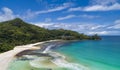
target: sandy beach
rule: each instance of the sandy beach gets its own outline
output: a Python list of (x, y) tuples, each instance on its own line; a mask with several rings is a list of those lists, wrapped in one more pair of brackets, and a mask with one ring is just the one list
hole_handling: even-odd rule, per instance
[[(40, 46), (39, 48), (33, 45), (43, 44), (42, 43), (46, 42), (45, 40), (44, 42), (40, 42), (32, 44), (24, 45), (20, 46), (16, 46), (14, 49), (0, 54), (0, 70), (7, 70), (7, 68), (10, 62), (14, 57), (16, 54), (25, 50), (32, 49), (40, 49)], [(49, 40), (52, 41), (57, 41), (55, 40)]]

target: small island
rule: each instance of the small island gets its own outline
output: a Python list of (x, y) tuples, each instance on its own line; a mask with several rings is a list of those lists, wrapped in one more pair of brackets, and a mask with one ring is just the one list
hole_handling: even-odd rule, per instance
[(55, 29), (51, 30), (39, 27), (35, 25), (27, 23), (28, 22), (25, 22), (19, 18), (15, 18), (15, 19), (3, 22), (0, 22), (0, 52), (4, 52), (12, 49), (16, 46), (28, 44), (33, 43), (44, 41), (51, 40), (59, 39), (66, 40), (100, 40), (101, 38), (96, 34), (92, 36), (84, 35), (86, 34), (79, 33), (75, 31), (60, 29)]

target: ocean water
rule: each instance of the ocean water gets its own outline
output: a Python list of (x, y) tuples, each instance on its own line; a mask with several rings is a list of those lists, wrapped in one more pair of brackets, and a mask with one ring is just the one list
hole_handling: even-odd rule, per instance
[[(30, 52), (35, 54), (33, 56), (33, 54), (31, 55), (25, 54), (19, 58), (14, 59), (10, 64), (8, 68), (8, 70), (52, 70), (50, 69), (55, 70), (120, 70), (120, 36), (105, 36), (101, 38), (103, 39), (101, 40), (94, 41), (92, 40), (74, 41), (68, 42), (67, 43), (63, 45), (52, 49), (52, 46), (57, 46), (56, 44), (54, 45), (54, 43), (48, 45), (44, 51), (38, 51), (40, 50), (34, 51), (32, 51)], [(40, 55), (38, 56), (39, 53), (46, 54), (44, 55)]]
[(75, 62), (79, 64), (81, 64), (87, 67), (91, 70), (120, 70), (120, 36), (105, 36), (101, 38), (103, 39), (102, 40), (94, 41), (77, 41), (69, 43), (63, 46), (56, 49), (56, 51), (63, 54), (68, 57), (68, 58), (71, 62)]

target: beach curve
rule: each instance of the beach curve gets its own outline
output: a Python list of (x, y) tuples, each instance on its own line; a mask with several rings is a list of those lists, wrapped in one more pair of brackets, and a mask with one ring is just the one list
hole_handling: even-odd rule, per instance
[[(39, 47), (34, 46), (40, 44), (47, 42), (48, 41), (42, 41), (44, 42), (40, 42), (32, 44), (24, 45), (20, 46), (16, 46), (14, 49), (0, 54), (0, 70), (7, 70), (8, 67), (10, 62), (12, 61), (15, 55), (25, 50), (32, 49), (30, 50), (34, 49), (32, 50), (39, 49), (41, 48)], [(57, 41), (55, 40), (49, 40), (52, 41)]]

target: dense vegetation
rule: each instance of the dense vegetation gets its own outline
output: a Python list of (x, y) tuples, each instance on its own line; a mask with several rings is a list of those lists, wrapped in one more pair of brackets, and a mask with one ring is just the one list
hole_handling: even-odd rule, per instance
[(19, 45), (27, 44), (31, 43), (35, 43), (36, 42), (48, 40), (54, 39), (58, 39), (73, 40), (77, 40), (75, 39), (81, 40), (85, 39), (96, 40), (100, 39), (100, 37), (96, 35), (92, 36), (88, 36), (83, 34), (79, 34), (78, 32), (67, 30), (62, 29), (54, 30), (50, 30), (36, 26), (35, 25), (29, 24), (18, 18), (16, 18), (16, 19), (8, 21), (2, 22), (0, 24), (0, 52), (4, 52), (10, 50), (14, 48), (14, 46)]

